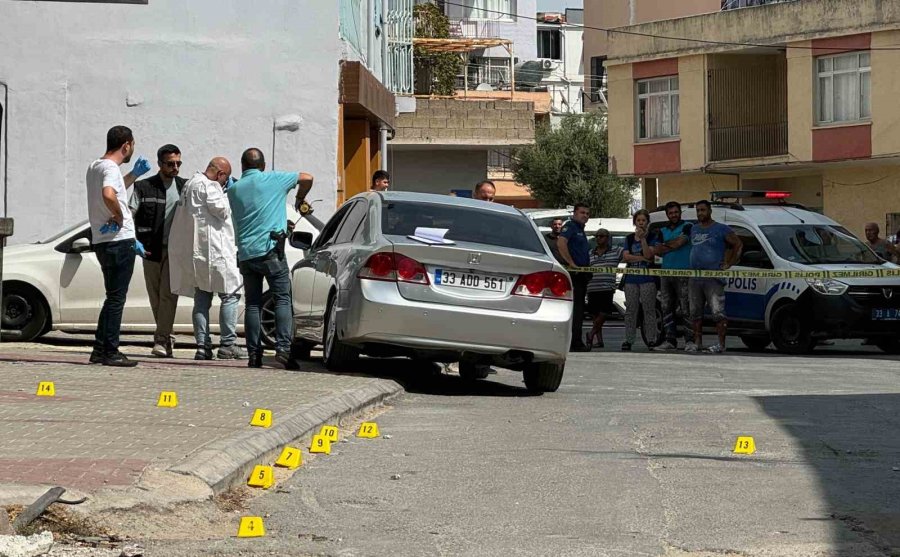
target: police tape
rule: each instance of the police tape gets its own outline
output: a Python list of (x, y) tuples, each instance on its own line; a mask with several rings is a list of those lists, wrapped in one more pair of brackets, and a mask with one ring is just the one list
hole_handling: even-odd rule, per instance
[(894, 269), (879, 269), (820, 271), (749, 270), (696, 270), (640, 268), (595, 267), (568, 268), (569, 272), (576, 272), (600, 274), (620, 274), (663, 277), (704, 278), (719, 278), (723, 279), (734, 278), (787, 279), (838, 279), (861, 278), (900, 278), (900, 268)]

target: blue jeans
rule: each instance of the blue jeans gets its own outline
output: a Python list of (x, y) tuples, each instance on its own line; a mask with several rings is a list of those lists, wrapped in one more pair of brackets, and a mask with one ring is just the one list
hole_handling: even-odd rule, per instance
[(239, 267), (243, 277), (246, 300), (245, 315), (245, 331), (248, 355), (262, 354), (260, 343), (260, 335), (261, 325), (260, 320), (263, 290), (263, 278), (268, 284), (269, 290), (274, 299), (275, 308), (276, 352), (290, 353), (292, 312), (290, 274), (285, 260), (279, 260), (273, 249), (265, 256), (240, 262)]
[(101, 354), (112, 355), (118, 352), (122, 317), (128, 290), (133, 273), (135, 260), (135, 243), (133, 239), (96, 244), (93, 248), (101, 267), (106, 295), (99, 317), (95, 335), (94, 350)]
[[(198, 349), (211, 348), (212, 344), (209, 329), (209, 312), (213, 298), (213, 293), (195, 289), (192, 317), (194, 332)], [(234, 345), (237, 337), (236, 330), (240, 294), (220, 293), (219, 297), (221, 301), (219, 317), (220, 331), (220, 347), (229, 347)]]

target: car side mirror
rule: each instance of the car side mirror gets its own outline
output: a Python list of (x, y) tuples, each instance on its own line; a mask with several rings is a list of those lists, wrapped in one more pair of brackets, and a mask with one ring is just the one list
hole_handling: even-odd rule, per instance
[(758, 268), (772, 268), (773, 266), (766, 254), (759, 250), (753, 250), (742, 253), (740, 264), (746, 266)]
[(81, 253), (88, 252), (92, 250), (91, 241), (87, 238), (78, 238), (73, 241), (68, 251), (70, 253)]
[(290, 241), (290, 245), (296, 249), (305, 250), (309, 249), (313, 242), (313, 236), (311, 232), (296, 231), (291, 234)]

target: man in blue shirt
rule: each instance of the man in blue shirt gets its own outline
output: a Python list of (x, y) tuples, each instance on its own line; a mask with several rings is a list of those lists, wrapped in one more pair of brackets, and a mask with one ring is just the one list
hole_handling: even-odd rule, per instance
[[(742, 242), (729, 226), (711, 220), (711, 204), (704, 200), (695, 204), (698, 223), (691, 228), (690, 239), (692, 245), (690, 258), (691, 268), (697, 270), (727, 270), (741, 258)], [(716, 325), (719, 343), (708, 348), (708, 352), (717, 354), (724, 352), (727, 327), (725, 308), (724, 280), (715, 278), (691, 278), (689, 282), (689, 294), (695, 346), (692, 351), (698, 351), (702, 345), (702, 322), (705, 305), (709, 302), (712, 318)]]
[[(579, 203), (575, 206), (572, 218), (564, 225), (557, 240), (557, 245), (560, 256), (569, 267), (579, 267), (590, 266), (590, 246), (585, 231), (585, 225), (589, 219), (591, 209), (586, 205)], [(573, 309), (571, 351), (576, 352), (590, 351), (583, 341), (583, 328), (584, 308), (587, 286), (591, 278), (591, 273), (570, 272), (573, 284)]]
[[(688, 277), (668, 277), (662, 276), (660, 282), (661, 304), (664, 318), (665, 342), (653, 349), (657, 351), (673, 350), (677, 349), (679, 330), (681, 328), (687, 348), (693, 343), (693, 334), (688, 320), (689, 312)], [(658, 229), (656, 237), (658, 244), (654, 251), (657, 256), (662, 255), (662, 269), (691, 269), (690, 262), (691, 246), (689, 238), (692, 225), (682, 220), (682, 207), (677, 201), (671, 201), (664, 206), (669, 223)]]
[(251, 148), (244, 152), (241, 159), (242, 177), (227, 190), (237, 242), (239, 267), (243, 278), (246, 302), (245, 315), (245, 330), (249, 362), (248, 367), (262, 367), (262, 349), (260, 345), (260, 319), (264, 278), (267, 282), (275, 303), (276, 343), (276, 359), (287, 368), (290, 361), (292, 307), (290, 289), (290, 277), (283, 250), (272, 236), (285, 233), (287, 225), (286, 196), (297, 185), (296, 204), (302, 203), (312, 186), (314, 177), (306, 173), (278, 172), (265, 172), (265, 162), (263, 154), (259, 149)]

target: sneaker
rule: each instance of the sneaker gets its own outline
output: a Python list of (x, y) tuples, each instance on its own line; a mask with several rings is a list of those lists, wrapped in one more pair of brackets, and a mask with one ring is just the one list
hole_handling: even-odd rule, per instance
[(653, 348), (650, 350), (661, 352), (673, 350), (677, 350), (677, 346), (675, 346), (671, 341), (667, 341)]
[(103, 360), (102, 364), (106, 366), (119, 367), (134, 367), (138, 365), (138, 362), (133, 360), (128, 359), (125, 355), (118, 351), (115, 354), (109, 355)]
[(630, 352), (632, 349), (632, 344), (628, 342), (624, 342), (621, 346), (621, 351), (626, 352)]
[(155, 357), (162, 358), (167, 358), (172, 357), (170, 350), (168, 349), (166, 345), (159, 343), (155, 343), (153, 348), (151, 351), (151, 355)]
[(207, 348), (205, 349), (199, 349), (195, 352), (194, 361), (206, 361), (214, 359), (213, 358), (212, 348)]
[(248, 358), (245, 352), (239, 345), (233, 345), (229, 346), (221, 346), (218, 350), (216, 355), (218, 359), (233, 360), (240, 360)]
[(262, 353), (257, 354), (248, 354), (248, 368), (262, 368)]
[(94, 349), (91, 354), (89, 360), (91, 364), (102, 364), (105, 358), (105, 354), (101, 351)]
[(687, 352), (698, 352), (699, 348), (697, 344), (693, 342), (687, 342), (685, 346), (684, 351)]
[(725, 352), (725, 347), (721, 346), (721, 345), (717, 343), (705, 349), (707, 350), (705, 351), (712, 354), (721, 354)]

